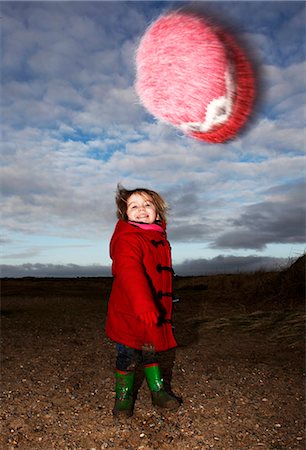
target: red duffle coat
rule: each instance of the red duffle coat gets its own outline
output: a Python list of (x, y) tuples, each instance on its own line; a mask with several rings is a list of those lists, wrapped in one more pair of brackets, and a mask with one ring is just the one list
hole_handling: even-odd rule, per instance
[[(113, 282), (112, 289), (108, 305), (108, 310), (106, 324), (106, 333), (108, 337), (117, 342), (139, 350), (146, 344), (152, 344), (157, 352), (167, 350), (177, 346), (171, 322), (173, 298), (172, 287), (173, 272), (171, 264), (171, 248), (167, 240), (165, 223), (160, 231), (144, 229), (140, 228), (136, 225), (119, 220), (116, 226), (110, 245), (110, 255), (113, 262), (112, 266)], [(139, 319), (139, 315), (149, 311), (157, 311), (159, 315), (158, 325), (148, 326)]]

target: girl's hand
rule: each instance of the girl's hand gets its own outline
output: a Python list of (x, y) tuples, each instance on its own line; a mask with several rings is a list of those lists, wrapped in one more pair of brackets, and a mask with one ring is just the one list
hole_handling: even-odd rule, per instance
[(144, 313), (139, 316), (140, 320), (144, 322), (147, 326), (152, 326), (157, 324), (158, 320), (158, 314), (154, 311), (149, 311)]

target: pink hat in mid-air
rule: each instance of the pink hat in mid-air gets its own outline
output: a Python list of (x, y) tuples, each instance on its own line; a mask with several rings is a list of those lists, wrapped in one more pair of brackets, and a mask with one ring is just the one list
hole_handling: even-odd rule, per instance
[(183, 133), (207, 142), (219, 143), (233, 138), (247, 120), (252, 110), (255, 93), (255, 86), (253, 70), (249, 61), (233, 37), (219, 27), (211, 24), (201, 16), (192, 13), (172, 12), (160, 17), (147, 30), (141, 40), (136, 53), (136, 91), (144, 107), (157, 118), (181, 129)]

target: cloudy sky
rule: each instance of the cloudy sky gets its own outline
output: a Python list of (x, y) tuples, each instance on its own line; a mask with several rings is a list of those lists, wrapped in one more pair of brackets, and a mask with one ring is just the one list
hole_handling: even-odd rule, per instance
[[(118, 181), (128, 188), (143, 186), (161, 192), (171, 207), (168, 223), (168, 235), (172, 246), (174, 267), (178, 275), (241, 271), (279, 266), (305, 253), (305, 96), (306, 72), (305, 49), (305, 2), (269, 1), (205, 2), (107, 1), (26, 2), (1, 1), (2, 40), (2, 163), (1, 176), (2, 208), (2, 276), (98, 276), (111, 274), (108, 245), (115, 223), (114, 195)], [(232, 32), (244, 47), (255, 68), (257, 80), (257, 102), (248, 125), (234, 140), (221, 144), (208, 144), (185, 136), (169, 125), (160, 123), (143, 108), (135, 92), (135, 51), (143, 34), (150, 23), (167, 11), (189, 6)]]

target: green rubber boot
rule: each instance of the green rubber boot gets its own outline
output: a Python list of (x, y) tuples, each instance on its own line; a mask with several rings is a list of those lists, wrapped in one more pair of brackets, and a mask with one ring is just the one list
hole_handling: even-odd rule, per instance
[(144, 370), (148, 385), (151, 392), (152, 400), (152, 404), (161, 408), (171, 410), (175, 410), (181, 405), (177, 398), (172, 395), (165, 390), (164, 385), (163, 379), (161, 377), (160, 368), (158, 364), (153, 364), (144, 366)]
[(113, 411), (113, 416), (120, 418), (130, 417), (133, 415), (134, 401), (134, 392), (135, 372), (129, 372), (116, 370), (115, 373), (116, 382), (115, 393), (116, 391), (115, 403)]

